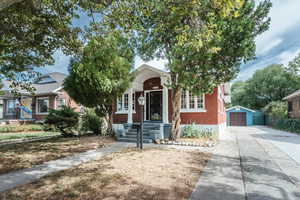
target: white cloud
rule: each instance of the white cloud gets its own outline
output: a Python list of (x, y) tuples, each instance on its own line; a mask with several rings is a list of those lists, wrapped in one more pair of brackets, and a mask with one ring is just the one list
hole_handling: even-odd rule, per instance
[(294, 59), (300, 52), (300, 49), (295, 49), (297, 50), (291, 50), (282, 52), (278, 57), (280, 61), (281, 64), (288, 65), (288, 63)]
[(272, 39), (274, 40), (269, 42), (271, 43), (265, 44), (263, 43), (265, 42), (262, 42), (256, 41), (262, 45), (257, 46), (257, 50), (256, 51), (258, 55), (261, 55), (266, 53), (270, 51), (269, 50), (273, 49), (274, 48), (280, 44), (280, 42), (281, 44), (283, 40), (280, 38), (274, 38), (276, 39)]
[(280, 41), (280, 35), (300, 22), (300, 14), (299, 10), (300, 6), (300, 1), (298, 0), (272, 0), (273, 5), (270, 11), (271, 22), (269, 30), (264, 33), (261, 35), (256, 39), (257, 49), (257, 54), (259, 55), (263, 53), (266, 53), (268, 51), (262, 51), (269, 48), (266, 47), (276, 44), (276, 42)]

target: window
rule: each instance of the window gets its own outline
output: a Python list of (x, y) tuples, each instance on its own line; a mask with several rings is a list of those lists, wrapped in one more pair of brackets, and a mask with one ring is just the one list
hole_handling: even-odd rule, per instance
[(6, 110), (7, 114), (15, 114), (16, 110), (16, 101), (14, 100), (7, 100)]
[(193, 94), (188, 91), (184, 91), (182, 92), (181, 101), (181, 112), (196, 112), (205, 111), (204, 100), (204, 95), (198, 96), (193, 95)]
[(66, 105), (66, 100), (63, 98), (58, 98), (57, 101), (57, 108), (61, 108), (61, 107)]
[(186, 91), (183, 90), (181, 96), (181, 109), (186, 109), (187, 108), (187, 104)]
[[(117, 112), (124, 112), (124, 113), (128, 112), (129, 104), (129, 97), (127, 93), (122, 96), (123, 97), (118, 98), (117, 103)], [(135, 94), (132, 94), (132, 109), (134, 112), (135, 108)]]
[(40, 114), (47, 114), (49, 110), (49, 99), (47, 98), (41, 98), (37, 99), (37, 113)]
[(292, 112), (293, 110), (293, 102), (288, 102), (288, 112)]

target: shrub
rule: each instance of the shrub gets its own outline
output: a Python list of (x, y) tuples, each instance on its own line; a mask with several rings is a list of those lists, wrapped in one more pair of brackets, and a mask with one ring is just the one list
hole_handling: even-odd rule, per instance
[(0, 131), (1, 133), (14, 132), (21, 132), (38, 131), (43, 131), (44, 129), (42, 125), (36, 124), (31, 124), (27, 125), (8, 125), (0, 126)]
[(50, 125), (52, 125), (58, 130), (65, 136), (70, 136), (74, 135), (73, 129), (77, 128), (79, 120), (79, 113), (75, 112), (73, 108), (65, 106), (62, 106), (60, 110), (50, 110), (49, 115), (46, 117), (45, 124)]
[(214, 137), (214, 135), (212, 131), (210, 130), (206, 130), (198, 128), (195, 124), (191, 124), (193, 125), (188, 125), (184, 127), (183, 133), (183, 137), (186, 138), (196, 138), (213, 139)]
[(82, 131), (86, 132), (91, 131), (95, 134), (102, 134), (103, 123), (103, 119), (96, 114), (94, 110), (95, 109), (90, 109), (86, 111), (86, 112), (82, 117), (82, 128), (81, 126)]
[(300, 120), (298, 119), (279, 119), (277, 122), (276, 126), (279, 130), (280, 129), (292, 132), (299, 133), (300, 133)]
[(286, 102), (276, 101), (272, 101), (274, 102), (270, 102), (267, 106), (264, 107), (263, 111), (268, 115), (274, 118), (280, 119), (283, 118), (287, 118), (288, 113), (287, 112), (288, 109), (287, 104)]

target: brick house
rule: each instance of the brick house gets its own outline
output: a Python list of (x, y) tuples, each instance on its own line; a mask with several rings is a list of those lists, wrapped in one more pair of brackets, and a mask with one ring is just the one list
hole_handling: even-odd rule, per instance
[(300, 90), (298, 90), (284, 98), (283, 100), (286, 100), (288, 103), (288, 116), (291, 118), (300, 118)]
[(76, 111), (80, 111), (80, 106), (73, 100), (69, 96), (63, 89), (63, 82), (67, 75), (57, 72), (52, 73), (46, 74), (41, 76), (34, 81), (33, 86), (36, 90), (34, 95), (32, 95), (27, 92), (21, 92), (21, 97), (17, 98), (13, 95), (11, 93), (8, 87), (4, 89), (5, 94), (0, 97), (0, 117), (2, 122), (9, 123), (14, 123), (36, 121), (43, 121), (48, 114), (50, 109), (59, 109), (60, 106), (65, 105), (72, 107), (74, 107)]
[[(141, 107), (138, 103), (138, 99), (142, 94), (145, 98), (144, 113), (144, 118), (145, 123), (144, 128), (150, 139), (160, 139), (168, 137), (172, 116), (172, 90), (165, 86), (169, 78), (169, 73), (145, 64), (136, 70), (136, 76), (132, 84), (132, 87), (128, 89), (122, 97), (117, 100), (113, 110), (113, 126), (115, 130), (119, 135), (121, 139), (130, 140), (130, 135), (133, 131), (131, 125), (141, 121)], [(183, 127), (190, 124), (196, 124), (199, 128), (213, 131), (221, 134), (224, 130), (226, 126), (226, 115), (225, 104), (230, 102), (230, 84), (223, 84), (214, 89), (213, 94), (204, 94), (200, 96), (195, 96), (185, 90), (182, 94), (181, 103), (181, 126)], [(133, 140), (134, 135), (132, 135)]]

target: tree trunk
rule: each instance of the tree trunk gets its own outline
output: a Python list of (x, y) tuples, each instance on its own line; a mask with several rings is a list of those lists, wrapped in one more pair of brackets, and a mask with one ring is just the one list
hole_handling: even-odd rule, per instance
[(171, 131), (170, 140), (176, 140), (179, 136), (180, 138), (180, 128), (181, 120), (180, 116), (181, 102), (181, 97), (182, 89), (179, 87), (175, 88), (177, 89), (173, 89), (172, 96), (173, 113), (172, 116), (172, 127)]

